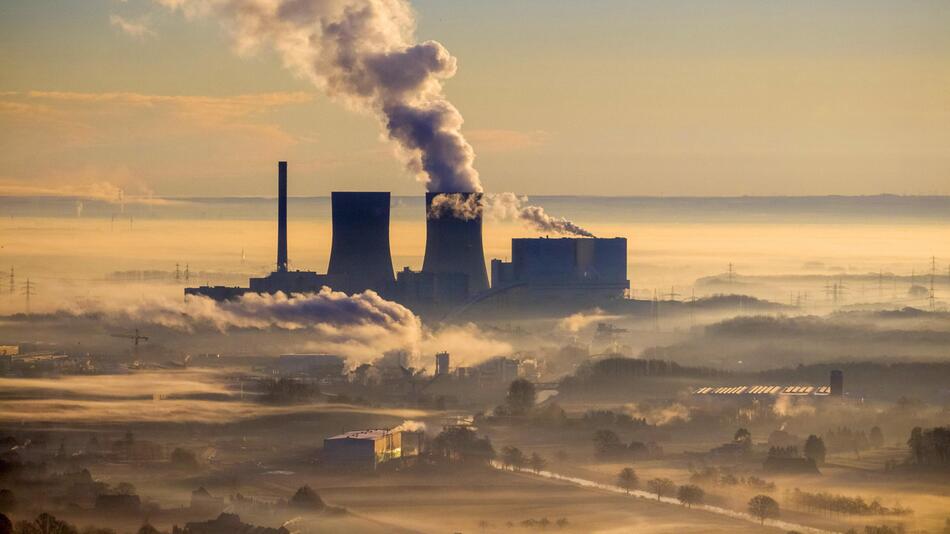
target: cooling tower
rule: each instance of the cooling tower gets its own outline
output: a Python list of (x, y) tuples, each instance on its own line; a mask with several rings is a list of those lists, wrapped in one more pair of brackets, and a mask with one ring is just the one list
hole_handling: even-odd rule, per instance
[(287, 162), (281, 160), (278, 164), (278, 227), (277, 250), (277, 272), (286, 272), (288, 268), (287, 237)]
[[(482, 233), (482, 217), (480, 212), (472, 219), (465, 219), (450, 213), (442, 213), (437, 216), (429, 216), (433, 198), (440, 193), (428, 192), (426, 196), (427, 231), (425, 253), (422, 271), (438, 274), (447, 273), (461, 273), (468, 276), (469, 293), (474, 294), (488, 289), (488, 280), (484, 257)], [(481, 193), (457, 193), (467, 200), (474, 194), (480, 203)]]
[(331, 197), (332, 209), (332, 239), (331, 252), (327, 274), (342, 277), (346, 280), (345, 287), (339, 288), (349, 292), (358, 292), (366, 289), (383, 290), (393, 283), (394, 278), (389, 239), (390, 192), (333, 192)]

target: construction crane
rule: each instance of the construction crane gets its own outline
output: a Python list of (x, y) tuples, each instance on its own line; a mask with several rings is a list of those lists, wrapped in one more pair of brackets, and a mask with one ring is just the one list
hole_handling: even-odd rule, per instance
[(140, 341), (148, 341), (149, 337), (141, 335), (139, 330), (137, 327), (134, 331), (134, 334), (111, 334), (111, 337), (131, 339), (133, 343), (133, 356), (137, 358), (138, 354), (138, 349)]

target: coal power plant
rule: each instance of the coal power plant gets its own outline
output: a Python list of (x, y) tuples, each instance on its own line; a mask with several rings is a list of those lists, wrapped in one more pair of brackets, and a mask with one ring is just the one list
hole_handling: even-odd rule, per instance
[[(439, 317), (468, 310), (479, 313), (505, 309), (548, 311), (602, 304), (607, 301), (623, 299), (628, 288), (626, 238), (513, 238), (511, 261), (491, 260), (492, 279), (489, 283), (483, 245), (482, 193), (426, 193), (425, 202), (426, 232), (424, 261), (420, 272), (406, 267), (394, 274), (390, 242), (391, 196), (389, 192), (332, 192), (331, 197), (332, 219), (332, 241), (327, 273), (289, 269), (287, 191), (288, 169), (286, 162), (278, 162), (278, 221), (276, 265), (274, 271), (263, 277), (250, 279), (248, 287), (206, 286), (185, 289), (185, 295), (199, 295), (218, 300), (230, 300), (247, 293), (314, 293), (325, 287), (351, 294), (371, 290), (390, 300), (403, 304), (422, 316)], [(437, 197), (442, 194), (473, 208), (457, 214), (455, 210), (432, 209)]]

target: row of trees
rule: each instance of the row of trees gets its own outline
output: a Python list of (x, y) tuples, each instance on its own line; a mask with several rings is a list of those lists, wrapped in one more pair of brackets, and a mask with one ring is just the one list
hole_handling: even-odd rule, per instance
[[(676, 494), (679, 501), (688, 507), (702, 503), (705, 496), (704, 490), (695, 484), (688, 484), (677, 487), (673, 481), (667, 478), (655, 478), (647, 481), (646, 485), (648, 492), (656, 494), (658, 500), (665, 496)], [(639, 486), (639, 478), (634, 469), (627, 466), (618, 473), (616, 484), (628, 494)]]
[(834, 514), (855, 515), (907, 515), (913, 513), (911, 509), (899, 506), (889, 507), (883, 506), (876, 498), (868, 502), (861, 497), (852, 497), (824, 492), (811, 493), (795, 488), (791, 495), (792, 502), (809, 510), (819, 510)]
[(614, 431), (607, 429), (600, 429), (595, 432), (593, 438), (594, 452), (596, 457), (601, 460), (612, 459), (621, 459), (628, 458), (639, 459), (654, 458), (662, 456), (662, 448), (658, 445), (654, 443), (645, 443), (635, 440), (628, 445), (623, 443), (620, 438)]
[[(40, 514), (32, 520), (20, 520), (14, 524), (4, 515), (0, 512), (0, 534), (117, 534), (112, 528), (86, 527), (81, 530), (66, 521), (60, 520), (48, 513), (44, 512)], [(147, 522), (137, 530), (137, 534), (163, 534)]]
[(833, 451), (848, 452), (852, 451), (858, 452), (872, 448), (879, 448), (883, 446), (885, 439), (882, 430), (877, 426), (872, 427), (866, 435), (864, 431), (853, 430), (848, 427), (844, 426), (829, 431), (823, 436), (828, 448)]
[(708, 466), (701, 470), (691, 470), (690, 482), (698, 484), (729, 486), (744, 485), (757, 490), (764, 491), (775, 491), (775, 483), (767, 481), (755, 476), (743, 477), (738, 477), (729, 471), (712, 466)]
[(538, 475), (547, 465), (547, 460), (536, 452), (532, 453), (530, 456), (526, 456), (518, 447), (507, 446), (502, 449), (501, 460), (503, 467), (506, 469), (520, 470), (526, 466)]
[[(654, 478), (645, 482), (647, 491), (656, 495), (658, 501), (663, 497), (675, 495), (678, 501), (688, 507), (695, 505), (702, 504), (705, 498), (705, 492), (700, 486), (693, 484), (685, 484), (678, 487), (670, 478)], [(779, 517), (779, 507), (778, 502), (766, 495), (757, 495), (750, 500), (748, 504), (749, 513), (763, 522), (767, 519)], [(628, 494), (639, 486), (639, 478), (633, 468), (627, 467), (618, 472), (616, 484)]]
[(950, 465), (950, 426), (946, 427), (938, 427), (927, 429), (916, 427), (912, 430), (907, 443), (911, 450), (911, 458), (914, 464), (946, 467)]

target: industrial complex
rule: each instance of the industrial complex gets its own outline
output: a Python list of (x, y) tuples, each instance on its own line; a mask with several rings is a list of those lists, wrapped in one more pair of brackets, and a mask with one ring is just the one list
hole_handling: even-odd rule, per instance
[(287, 162), (278, 162), (278, 230), (276, 270), (264, 277), (250, 279), (248, 287), (204, 286), (185, 289), (185, 295), (202, 295), (217, 300), (229, 300), (247, 293), (297, 293), (316, 292), (325, 287), (350, 294), (370, 290), (408, 307), (420, 315), (444, 314), (477, 307), (500, 308), (554, 308), (588, 306), (623, 297), (628, 288), (625, 238), (530, 238), (512, 239), (512, 261), (491, 260), (492, 277), (489, 281), (483, 247), (481, 210), (463, 214), (432, 208), (438, 195), (450, 194), (465, 202), (481, 206), (481, 193), (426, 193), (426, 242), (422, 271), (414, 271), (406, 267), (394, 275), (389, 234), (390, 192), (333, 192), (331, 196), (333, 234), (329, 262), (326, 274), (288, 269), (287, 221)]

